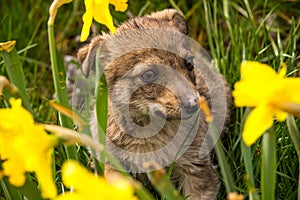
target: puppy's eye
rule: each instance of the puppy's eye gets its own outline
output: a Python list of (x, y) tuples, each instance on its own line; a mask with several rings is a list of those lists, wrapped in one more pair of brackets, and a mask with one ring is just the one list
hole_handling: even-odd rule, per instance
[(140, 74), (140, 78), (147, 83), (151, 83), (155, 81), (156, 79), (157, 81), (158, 76), (155, 70), (151, 69), (149, 70), (148, 70)]
[(185, 61), (185, 67), (190, 71), (192, 71), (194, 67), (194, 62), (193, 61), (194, 57), (191, 56), (191, 57), (186, 58)]

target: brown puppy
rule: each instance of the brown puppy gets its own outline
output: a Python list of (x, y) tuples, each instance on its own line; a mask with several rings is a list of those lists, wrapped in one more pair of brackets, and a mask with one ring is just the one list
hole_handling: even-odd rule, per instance
[[(174, 10), (169, 9), (142, 17), (131, 19), (120, 26), (115, 34), (103, 34), (92, 39), (90, 44), (80, 49), (78, 53), (78, 58), (82, 65), (83, 72), (87, 75), (96, 68), (95, 57), (99, 56), (107, 80), (109, 92), (108, 124), (107, 131), (107, 149), (122, 163), (124, 167), (147, 186), (147, 177), (143, 175), (145, 171), (144, 164), (149, 161), (154, 161), (166, 169), (174, 163), (171, 179), (181, 192), (190, 199), (215, 199), (218, 191), (219, 182), (210, 160), (210, 151), (213, 147), (205, 117), (198, 109), (197, 101), (200, 96), (204, 96), (208, 102), (220, 133), (228, 117), (229, 91), (221, 76), (213, 70), (208, 61), (203, 57), (197, 44), (186, 36), (188, 29), (182, 16)], [(91, 120), (93, 134), (97, 137), (97, 123), (94, 114)], [(106, 170), (106, 177), (114, 170), (108, 166)]]

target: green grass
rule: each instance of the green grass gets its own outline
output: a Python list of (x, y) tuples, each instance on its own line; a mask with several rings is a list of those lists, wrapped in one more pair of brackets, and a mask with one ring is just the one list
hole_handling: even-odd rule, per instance
[[(269, 64), (278, 70), (281, 62), (286, 62), (289, 76), (299, 76), (300, 62), (300, 13), (299, 4), (295, 1), (278, 1), (218, 0), (196, 0), (160, 1), (156, 0), (150, 1), (135, 1), (129, 0), (129, 8), (127, 13), (121, 13), (113, 12), (116, 24), (120, 24), (132, 15), (137, 16), (168, 8), (176, 7), (184, 13), (190, 30), (190, 36), (199, 42), (211, 55), (216, 67), (225, 77), (231, 87), (240, 79), (239, 67), (242, 59), (255, 60)], [(53, 99), (54, 92), (47, 38), (47, 29), (48, 11), (51, 1), (39, 0), (29, 0), (22, 3), (18, 0), (10, 0), (0, 5), (0, 42), (4, 42), (12, 39), (17, 40), (17, 49), (24, 68), (27, 92), (34, 111), (43, 122), (50, 123), (57, 123), (56, 113), (49, 105), (48, 101)], [(298, 158), (288, 133), (286, 123), (276, 123), (275, 128), (277, 135), (277, 172), (276, 199), (297, 199), (298, 179)], [(76, 55), (78, 48), (83, 44), (78, 41), (82, 25), (81, 17), (84, 12), (84, 5), (82, 0), (75, 0), (74, 3), (65, 5), (59, 10), (55, 25), (55, 29), (57, 45), (60, 55)], [(224, 140), (237, 191), (247, 196), (247, 185), (245, 179), (245, 166), (240, 146), (241, 121), (245, 111), (244, 109), (238, 109), (232, 106), (230, 129)], [(255, 186), (259, 189), (260, 181), (261, 153), (261, 140), (251, 147), (251, 150), (255, 181)], [(59, 167), (65, 158), (63, 149), (56, 150), (57, 164)], [(88, 166), (86, 151), (81, 147), (79, 156), (84, 164)], [(226, 195), (224, 186), (222, 183), (218, 199), (225, 199)], [(3, 63), (0, 57), (0, 75), (7, 75)], [(95, 24), (99, 30), (108, 30), (101, 25)], [(4, 107), (5, 98), (0, 98), (0, 106)], [(0, 189), (0, 200), (4, 191)]]

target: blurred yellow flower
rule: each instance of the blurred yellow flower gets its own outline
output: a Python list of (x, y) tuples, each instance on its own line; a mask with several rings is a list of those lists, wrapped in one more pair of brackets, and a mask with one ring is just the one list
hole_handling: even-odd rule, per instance
[(268, 65), (252, 61), (244, 61), (241, 65), (241, 80), (234, 85), (233, 97), (234, 97), (236, 106), (241, 107), (245, 106), (250, 107), (255, 107), (251, 112), (246, 120), (242, 136), (246, 145), (250, 146), (267, 130), (273, 125), (273, 117), (276, 117), (278, 121), (284, 121), (286, 118), (288, 113), (295, 114), (299, 114), (300, 106), (300, 94), (299, 90), (300, 86), (300, 78), (285, 78), (286, 68), (284, 65), (278, 74)]
[(113, 180), (113, 182), (109, 182), (102, 177), (98, 177), (91, 173), (74, 160), (70, 160), (63, 164), (62, 171), (62, 175), (63, 183), (68, 187), (72, 188), (74, 192), (70, 192), (63, 194), (59, 195), (55, 200), (75, 200), (98, 199), (125, 200), (137, 200), (137, 198), (133, 195), (134, 191), (133, 187), (131, 186), (129, 182), (119, 177)]
[(80, 39), (81, 41), (85, 41), (88, 37), (90, 32), (90, 26), (91, 28), (93, 18), (98, 22), (107, 26), (113, 34), (116, 30), (115, 26), (114, 26), (112, 17), (109, 10), (109, 4), (113, 4), (115, 6), (115, 10), (118, 11), (124, 12), (127, 8), (127, 0), (85, 0), (85, 5), (86, 11), (83, 16), (83, 22), (84, 22), (81, 34), (81, 38)]
[(58, 142), (56, 136), (48, 135), (45, 131), (43, 127), (34, 124), (34, 121), (30, 113), (22, 107), (21, 99), (16, 100), (11, 98), (10, 103), (12, 107), (7, 109), (0, 109), (0, 157), (3, 162), (2, 166), (4, 171), (4, 175), (8, 177), (11, 184), (20, 187), (25, 183), (25, 172), (34, 172), (40, 185), (43, 198), (53, 198), (57, 193), (52, 174), (52, 162), (53, 146)]

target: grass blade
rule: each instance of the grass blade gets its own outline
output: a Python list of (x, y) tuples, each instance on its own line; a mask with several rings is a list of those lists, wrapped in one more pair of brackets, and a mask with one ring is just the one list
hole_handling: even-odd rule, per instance
[(6, 178), (3, 178), (1, 181), (1, 185), (4, 192), (4, 193), (6, 200), (22, 200), (22, 196), (21, 195), (14, 187), (9, 184)]
[[(105, 147), (106, 139), (107, 117), (108, 109), (108, 93), (107, 84), (104, 72), (100, 62), (100, 50), (98, 49), (96, 53), (96, 76), (97, 84), (95, 89), (96, 101), (96, 112), (98, 127), (98, 141)], [(104, 154), (100, 154), (100, 165), (103, 169), (104, 167), (105, 160), (105, 156)]]
[[(247, 185), (248, 187), (249, 195), (249, 199), (251, 200), (255, 200), (259, 199), (256, 188), (255, 189), (255, 184), (253, 170), (253, 166), (252, 162), (253, 158), (251, 154), (251, 147), (248, 147), (241, 139), (241, 148), (244, 160), (246, 172), (246, 179), (248, 183)], [(244, 115), (243, 113), (242, 121), (242, 125), (240, 130), (240, 134), (241, 136), (242, 132), (244, 125), (245, 121), (251, 110), (250, 108), (246, 108)]]
[(225, 184), (226, 192), (229, 193), (235, 191), (235, 187), (233, 179), (233, 177), (230, 166), (227, 159), (224, 151), (224, 147), (220, 140), (219, 136), (218, 131), (213, 122), (212, 120), (209, 124), (209, 130), (211, 130), (211, 135), (213, 140), (213, 144), (215, 144), (215, 149), (218, 161), (218, 163), (220, 167), (223, 178), (224, 184)]

